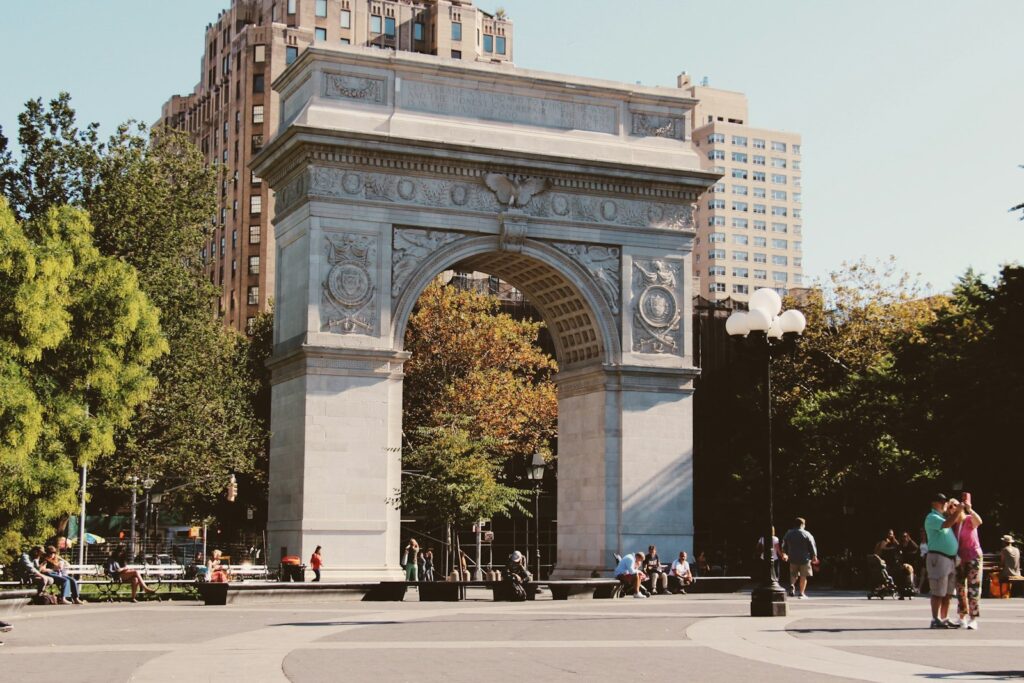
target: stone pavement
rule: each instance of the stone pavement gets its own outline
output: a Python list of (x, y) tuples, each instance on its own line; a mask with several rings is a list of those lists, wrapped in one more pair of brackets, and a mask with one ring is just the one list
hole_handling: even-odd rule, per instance
[(471, 600), (463, 603), (353, 603), (349, 605), (207, 607), (194, 603), (171, 603), (30, 607), (12, 619), (15, 627), (0, 650), (0, 680), (26, 680), (54, 675), (71, 683), (126, 681), (295, 681), (444, 681), (649, 680), (732, 681), (756, 677), (759, 683), (778, 680), (991, 681), (1024, 678), (1024, 600), (985, 600), (979, 631), (930, 631), (927, 599), (899, 602), (866, 600), (861, 593), (818, 595), (807, 601), (791, 601), (788, 619), (747, 618), (747, 595), (661, 596), (646, 600), (546, 601), (513, 604)]

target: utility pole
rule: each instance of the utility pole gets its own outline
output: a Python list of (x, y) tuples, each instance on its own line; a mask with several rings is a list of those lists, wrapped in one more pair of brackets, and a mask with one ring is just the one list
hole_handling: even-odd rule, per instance
[(132, 477), (132, 484), (131, 510), (130, 521), (130, 557), (133, 562), (136, 555), (136, 521), (137, 491), (138, 477)]
[(81, 482), (80, 487), (81, 491), (79, 523), (78, 534), (78, 564), (82, 566), (85, 562), (85, 535), (86, 499), (87, 467), (83, 464), (81, 470)]

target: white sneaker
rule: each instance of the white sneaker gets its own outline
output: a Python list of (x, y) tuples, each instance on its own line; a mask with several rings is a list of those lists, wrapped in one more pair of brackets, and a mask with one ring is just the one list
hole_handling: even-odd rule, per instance
[(637, 599), (645, 599), (648, 597), (647, 596), (643, 594), (638, 592), (633, 597)]
[(978, 625), (978, 619), (973, 619), (966, 623), (966, 628), (969, 630), (978, 630), (979, 626)]

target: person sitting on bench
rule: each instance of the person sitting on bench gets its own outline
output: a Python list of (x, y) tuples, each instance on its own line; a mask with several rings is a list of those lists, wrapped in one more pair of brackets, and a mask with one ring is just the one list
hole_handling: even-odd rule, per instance
[(35, 546), (28, 551), (21, 554), (17, 566), (17, 574), (23, 583), (34, 585), (41, 594), (46, 588), (54, 583), (53, 579), (40, 571), (39, 561), (43, 554), (44, 550), (41, 546)]
[(51, 578), (60, 591), (59, 604), (82, 604), (83, 602), (80, 598), (77, 579), (68, 575), (66, 571), (67, 565), (60, 557), (56, 547), (50, 544), (45, 549), (45, 553), (40, 563), (40, 571)]
[(616, 579), (620, 581), (635, 598), (646, 598), (647, 595), (642, 583), (645, 577), (640, 568), (644, 560), (644, 553), (627, 554), (620, 561), (615, 571)]
[(124, 551), (112, 550), (108, 556), (104, 565), (104, 572), (112, 581), (128, 583), (131, 588), (131, 602), (137, 602), (137, 593), (140, 588), (147, 593), (155, 593), (156, 590), (148, 587), (140, 574), (137, 570), (121, 566)]
[(690, 585), (695, 581), (685, 551), (681, 551), (677, 559), (672, 563), (668, 578), (668, 591), (678, 594), (686, 594), (685, 587)]
[(526, 585), (532, 581), (532, 576), (526, 567), (526, 558), (520, 551), (516, 550), (510, 554), (506, 569), (505, 581), (511, 585), (512, 597), (513, 601), (521, 601), (527, 599)]

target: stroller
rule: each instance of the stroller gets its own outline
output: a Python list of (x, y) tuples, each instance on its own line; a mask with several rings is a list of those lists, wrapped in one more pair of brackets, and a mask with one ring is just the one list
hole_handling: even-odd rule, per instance
[(894, 580), (888, 571), (886, 562), (876, 554), (867, 555), (867, 567), (866, 576), (869, 586), (875, 586), (868, 591), (867, 599), (877, 597), (882, 600), (888, 597), (901, 600), (912, 599), (913, 589), (898, 588)]

